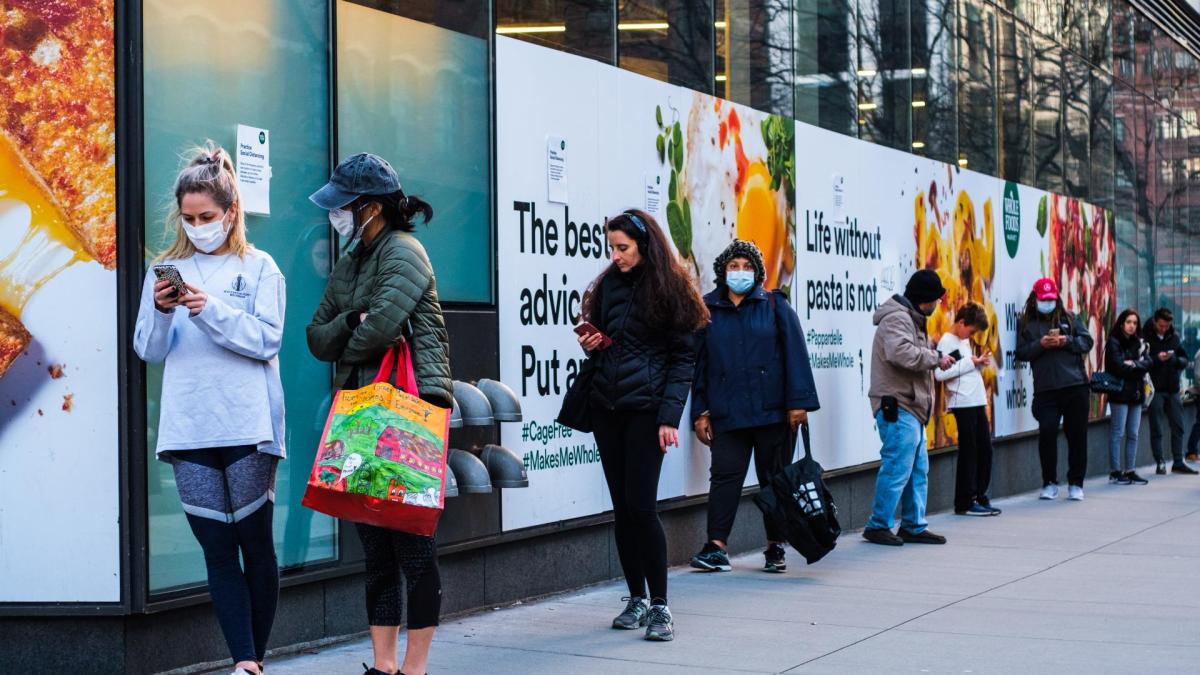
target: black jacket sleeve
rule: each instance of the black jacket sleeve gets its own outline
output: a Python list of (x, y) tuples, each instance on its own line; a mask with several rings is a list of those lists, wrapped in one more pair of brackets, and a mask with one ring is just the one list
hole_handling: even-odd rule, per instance
[(708, 327), (699, 332), (696, 338), (697, 349), (692, 388), (692, 419), (693, 423), (710, 409), (707, 381), (708, 365), (708, 358), (707, 339)]
[(1042, 356), (1046, 350), (1041, 344), (1042, 335), (1036, 335), (1031, 326), (1023, 320), (1020, 323), (1015, 354), (1018, 360), (1027, 362), (1031, 362)]
[(777, 293), (776, 318), (780, 325), (786, 377), (785, 388), (785, 401), (787, 409), (794, 410), (817, 411), (820, 406), (802, 327), (797, 313), (783, 298), (782, 294)]
[(1079, 315), (1071, 315), (1072, 330), (1072, 334), (1069, 338), (1065, 347), (1069, 351), (1076, 354), (1086, 354), (1091, 351), (1095, 344), (1094, 339), (1081, 319)]
[(699, 332), (692, 332), (674, 336), (669, 347), (670, 353), (667, 363), (666, 382), (658, 414), (658, 424), (678, 428), (692, 385), (699, 342)]

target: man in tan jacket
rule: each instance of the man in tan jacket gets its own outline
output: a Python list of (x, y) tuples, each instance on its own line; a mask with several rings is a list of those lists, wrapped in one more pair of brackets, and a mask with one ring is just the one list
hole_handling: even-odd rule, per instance
[[(878, 308), (872, 320), (878, 329), (873, 341), (869, 395), (882, 447), (872, 514), (863, 535), (868, 542), (897, 546), (907, 543), (945, 544), (946, 538), (928, 531), (925, 517), (928, 467), (925, 428), (933, 407), (933, 369), (948, 369), (955, 361), (954, 357), (940, 354), (931, 347), (926, 330), (926, 320), (946, 292), (937, 273), (931, 270), (918, 270), (908, 281), (904, 294), (894, 296)], [(896, 507), (903, 502), (899, 536), (893, 532)]]

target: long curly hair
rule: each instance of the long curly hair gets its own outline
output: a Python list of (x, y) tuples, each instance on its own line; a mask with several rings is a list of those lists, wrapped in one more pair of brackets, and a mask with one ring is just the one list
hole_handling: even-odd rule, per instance
[[(692, 277), (681, 263), (666, 235), (653, 217), (641, 210), (630, 209), (608, 220), (606, 232), (622, 232), (637, 244), (645, 276), (639, 284), (633, 312), (643, 324), (661, 330), (687, 333), (699, 330), (709, 323), (709, 313)], [(590, 285), (583, 299), (582, 317), (591, 322), (598, 316), (600, 309), (597, 291), (607, 276), (619, 273), (615, 264), (610, 264)]]

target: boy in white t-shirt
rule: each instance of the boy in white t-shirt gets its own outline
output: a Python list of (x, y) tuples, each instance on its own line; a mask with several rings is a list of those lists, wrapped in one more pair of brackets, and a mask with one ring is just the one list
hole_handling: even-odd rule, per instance
[(958, 430), (958, 454), (954, 503), (955, 513), (959, 515), (984, 516), (998, 516), (1001, 511), (991, 506), (987, 494), (990, 482), (992, 459), (991, 431), (987, 413), (987, 391), (980, 370), (991, 361), (991, 353), (976, 355), (970, 337), (989, 326), (985, 308), (970, 302), (956, 312), (954, 325), (939, 340), (938, 351), (957, 360), (948, 370), (934, 370), (935, 378), (946, 385), (947, 407), (955, 416)]

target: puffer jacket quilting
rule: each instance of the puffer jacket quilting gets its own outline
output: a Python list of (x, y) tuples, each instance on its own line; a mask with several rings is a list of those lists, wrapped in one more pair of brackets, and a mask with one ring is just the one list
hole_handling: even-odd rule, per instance
[[(435, 276), (426, 251), (417, 239), (407, 232), (383, 232), (367, 247), (359, 246), (339, 260), (332, 271), (323, 298), (307, 328), (309, 350), (320, 360), (338, 362), (336, 382), (339, 386), (358, 387), (370, 381), (378, 370), (383, 356), (391, 345), (402, 336), (409, 338), (417, 382), (422, 398), (447, 407), (453, 402), (448, 335), (437, 294)], [(347, 316), (367, 311), (367, 318), (353, 330), (348, 326)], [(349, 382), (357, 367), (357, 381)]]
[(673, 334), (655, 329), (644, 322), (630, 303), (634, 303), (643, 272), (639, 268), (624, 274), (613, 272), (605, 277), (598, 290), (598, 315), (592, 323), (614, 341), (612, 346), (591, 356), (595, 370), (590, 400), (593, 405), (609, 410), (656, 412), (658, 424), (678, 428), (691, 387), (698, 341), (697, 333)]

